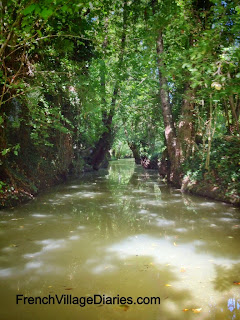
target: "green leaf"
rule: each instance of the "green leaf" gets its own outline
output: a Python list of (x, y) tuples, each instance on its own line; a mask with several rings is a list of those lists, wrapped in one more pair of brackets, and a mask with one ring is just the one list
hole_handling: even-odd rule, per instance
[(43, 36), (41, 31), (39, 30), (37, 30), (37, 32), (40, 38), (41, 37)]
[(240, 6), (236, 6), (235, 9), (238, 15), (240, 15)]
[(47, 9), (45, 8), (44, 10), (40, 12), (40, 16), (44, 18), (45, 19), (47, 19), (52, 15), (53, 11), (52, 9)]
[(64, 12), (66, 12), (68, 10), (68, 6), (65, 4), (62, 8), (61, 6), (61, 10)]
[(6, 148), (8, 149), (4, 149), (2, 152), (2, 155), (5, 156), (10, 150), (10, 148)]
[(29, 13), (33, 12), (36, 7), (36, 5), (35, 4), (31, 4), (31, 5), (24, 9), (23, 13), (24, 15), (28, 15)]

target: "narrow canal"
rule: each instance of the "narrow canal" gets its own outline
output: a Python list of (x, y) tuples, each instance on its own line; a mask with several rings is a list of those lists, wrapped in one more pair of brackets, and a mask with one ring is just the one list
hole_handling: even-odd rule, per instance
[[(161, 180), (156, 171), (145, 171), (131, 160), (121, 160), (110, 163), (109, 169), (86, 174), (79, 179), (51, 189), (27, 204), (0, 212), (0, 283), (1, 319), (50, 319), (119, 320), (127, 319), (138, 320), (215, 319), (219, 320), (240, 319), (240, 210), (229, 205), (203, 198), (183, 194), (178, 190), (167, 187)], [(99, 304), (90, 304), (83, 307), (73, 304), (28, 304), (23, 304), (22, 297), (47, 297), (56, 295), (60, 297), (92, 297), (97, 294)], [(131, 297), (134, 303), (138, 297), (161, 297), (161, 304), (145, 304), (109, 305), (99, 301), (102, 295), (106, 297)], [(19, 304), (15, 303), (19, 294)]]

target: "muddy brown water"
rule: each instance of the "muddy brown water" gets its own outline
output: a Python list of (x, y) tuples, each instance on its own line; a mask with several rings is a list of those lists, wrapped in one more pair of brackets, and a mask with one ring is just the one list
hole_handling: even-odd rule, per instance
[[(0, 319), (80, 319), (99, 320), (148, 319), (152, 320), (199, 319), (236, 320), (240, 318), (240, 210), (229, 205), (194, 196), (184, 195), (178, 190), (167, 187), (161, 180), (156, 171), (145, 171), (131, 160), (121, 160), (111, 162), (108, 170), (85, 174), (83, 177), (52, 189), (40, 195), (34, 200), (17, 208), (0, 211)], [(28, 304), (33, 300), (21, 300), (25, 297), (55, 297), (62, 298), (62, 303), (40, 304)], [(100, 303), (100, 296), (109, 299), (116, 297), (132, 298), (133, 304), (122, 305)], [(90, 304), (82, 307), (77, 304), (70, 304), (70, 299), (83, 297), (81, 302), (95, 295), (97, 304)], [(160, 297), (161, 304), (134, 304), (138, 297), (147, 297), (146, 302), (152, 297)], [(19, 294), (19, 304), (15, 303)]]

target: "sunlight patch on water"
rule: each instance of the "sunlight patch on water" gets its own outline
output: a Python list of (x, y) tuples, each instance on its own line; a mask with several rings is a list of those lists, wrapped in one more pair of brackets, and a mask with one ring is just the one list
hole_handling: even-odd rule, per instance
[[(189, 268), (199, 268), (200, 265), (202, 270), (207, 269), (209, 273), (213, 273), (212, 265), (209, 265), (209, 260), (212, 256), (207, 251), (199, 252), (198, 248), (206, 243), (201, 240), (197, 240), (190, 244), (175, 243), (174, 237), (167, 237), (164, 239), (155, 238), (145, 234), (138, 234), (140, 235), (130, 237), (118, 243), (114, 244), (106, 249), (106, 253), (112, 253), (117, 254), (118, 257), (123, 260), (133, 257), (147, 256), (151, 257), (152, 261), (157, 264), (169, 264), (169, 263), (175, 267), (179, 268), (183, 265)], [(215, 263), (224, 264), (229, 264), (231, 260), (220, 257), (215, 257)], [(234, 262), (237, 260), (233, 260)]]
[(209, 227), (213, 228), (217, 228), (221, 227), (213, 223), (209, 225), (211, 226)]
[(132, 193), (147, 193), (147, 190), (141, 190), (135, 189), (137, 190), (132, 190)]
[(149, 213), (149, 211), (144, 209), (142, 209), (137, 213), (141, 214), (145, 214)]
[[(181, 203), (184, 201), (181, 199), (171, 199), (169, 202), (169, 204), (177, 203)], [(191, 207), (191, 209), (192, 209), (192, 208)]]
[(157, 218), (153, 223), (155, 225), (162, 227), (169, 226), (171, 226), (175, 225), (175, 221), (171, 220)]
[(142, 203), (146, 205), (156, 206), (163, 207), (167, 204), (166, 203), (160, 200), (153, 200), (143, 199), (139, 199), (135, 201), (138, 203), (141, 203), (142, 205)]
[(80, 196), (84, 198), (94, 198), (96, 196), (102, 195), (102, 193), (98, 192), (85, 192), (81, 191), (83, 192), (78, 192), (72, 195), (73, 196), (77, 197)]
[(69, 239), (70, 240), (79, 240), (80, 238), (80, 236), (76, 235), (72, 235), (74, 236), (70, 236)]
[(39, 251), (34, 253), (24, 254), (24, 258), (33, 258), (41, 255), (49, 251), (55, 250), (61, 248), (63, 248), (65, 245), (65, 240), (63, 239), (53, 240), (55, 239), (45, 239), (47, 240), (37, 241), (34, 243), (38, 244), (43, 245), (43, 248)]
[(107, 273), (115, 271), (117, 268), (116, 266), (106, 263), (106, 264), (104, 263), (100, 265), (98, 265), (92, 269), (91, 268), (92, 273), (97, 274)]
[(238, 219), (230, 218), (221, 217), (223, 218), (218, 218), (219, 221), (224, 222), (231, 223), (235, 223), (239, 220)]
[(26, 263), (25, 268), (30, 270), (31, 269), (37, 269), (39, 268), (44, 264), (40, 261), (32, 261), (34, 262), (30, 262)]
[(186, 228), (177, 228), (175, 229), (174, 230), (174, 231), (182, 233), (186, 232), (189, 230)]
[(7, 268), (5, 269), (0, 269), (0, 277), (3, 278), (12, 276), (13, 272), (14, 274), (14, 269), (12, 268)]
[(83, 230), (87, 227), (83, 226), (78, 226), (77, 229), (79, 230)]
[[(77, 189), (81, 187), (80, 185), (72, 185), (70, 186), (66, 187), (69, 189)], [(86, 187), (85, 185), (84, 188)]]
[(41, 214), (35, 213), (31, 215), (32, 217), (37, 218), (43, 218), (50, 217), (53, 215), (51, 214), (46, 215), (48, 214)]
[(149, 215), (152, 217), (158, 217), (158, 214), (152, 213)]
[(214, 202), (203, 202), (199, 204), (201, 206), (212, 207), (216, 206), (216, 203)]
[(199, 260), (194, 261), (193, 257), (196, 256), (195, 251), (194, 245), (180, 245), (176, 247), (172, 241), (173, 239), (172, 237), (168, 237), (168, 240), (156, 238), (150, 236), (145, 234), (138, 234), (140, 235), (129, 237), (117, 244), (110, 246), (107, 250), (107, 252), (112, 252), (118, 254), (119, 258), (124, 259), (133, 256), (151, 256), (155, 263), (160, 263), (160, 264), (172, 262), (176, 265), (184, 264), (199, 264), (200, 260), (204, 260), (208, 257), (205, 255), (197, 255)]
[(59, 240), (51, 239), (48, 239), (44, 240), (35, 242), (38, 244), (44, 245), (42, 249), (42, 251), (47, 251), (57, 249), (63, 247), (63, 246), (65, 242), (65, 240), (63, 239), (57, 239)]
[(233, 217), (234, 216), (233, 213), (227, 212), (221, 214), (224, 216), (228, 216)]
[(132, 196), (122, 196), (121, 199), (126, 200), (130, 200), (135, 198)]

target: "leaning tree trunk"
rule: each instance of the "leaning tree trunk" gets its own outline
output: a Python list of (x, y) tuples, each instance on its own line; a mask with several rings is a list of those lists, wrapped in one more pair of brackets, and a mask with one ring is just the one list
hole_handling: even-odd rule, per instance
[[(112, 142), (112, 121), (115, 111), (116, 102), (118, 97), (120, 81), (121, 80), (117, 79), (115, 84), (109, 114), (105, 111), (103, 112), (103, 116), (102, 120), (104, 128), (105, 129), (94, 148), (91, 158), (91, 164), (93, 168), (97, 170), (105, 159), (107, 154), (110, 149)], [(127, 16), (127, 1), (124, 1), (123, 8), (123, 27), (121, 39), (121, 46), (119, 55), (118, 70), (121, 70), (123, 62), (124, 53), (126, 38), (126, 32), (127, 24), (126, 26)], [(105, 92), (105, 64), (102, 71), (101, 78), (101, 83), (102, 91)], [(106, 36), (103, 45), (104, 50), (107, 44), (107, 39)], [(103, 104), (106, 104), (106, 99), (103, 93), (102, 101)]]
[(118, 93), (118, 88), (114, 88), (117, 89), (114, 91), (112, 100), (111, 109), (109, 114), (105, 113), (103, 115), (103, 122), (105, 130), (96, 144), (91, 157), (91, 164), (93, 168), (93, 169), (98, 170), (100, 166), (103, 162), (106, 157), (107, 154), (110, 149), (112, 142), (112, 120), (114, 113), (116, 101)]
[[(141, 164), (141, 158), (138, 146), (132, 141), (130, 141), (127, 129), (125, 128), (124, 130), (127, 142), (127, 143), (129, 147), (132, 152), (136, 164)], [(126, 119), (122, 120), (125, 121), (126, 121)]]
[(136, 164), (141, 164), (141, 159), (138, 148), (137, 147), (135, 143), (128, 143), (128, 145), (132, 152)]

